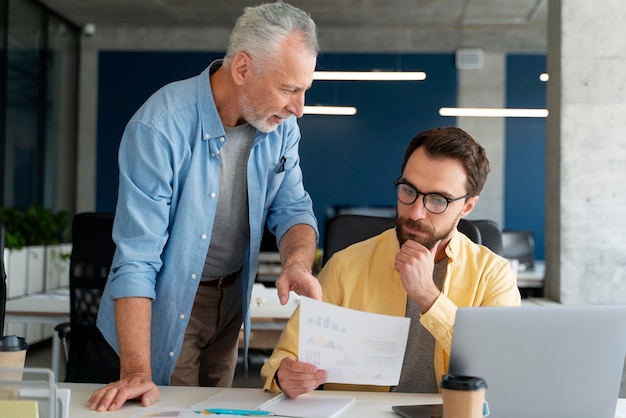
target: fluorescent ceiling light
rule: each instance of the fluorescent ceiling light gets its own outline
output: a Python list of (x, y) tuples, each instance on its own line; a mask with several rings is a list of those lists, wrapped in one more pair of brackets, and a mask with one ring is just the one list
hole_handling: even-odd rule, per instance
[(312, 79), (317, 80), (354, 81), (422, 81), (427, 77), (425, 72), (375, 71), (363, 71), (359, 72), (353, 71), (315, 71)]
[(500, 108), (457, 108), (443, 107), (439, 109), (439, 115), (444, 116), (479, 117), (548, 117), (548, 109), (534, 109), (512, 108), (508, 109)]
[(349, 116), (357, 114), (357, 109), (355, 107), (347, 106), (304, 106), (304, 114), (330, 115), (347, 115)]

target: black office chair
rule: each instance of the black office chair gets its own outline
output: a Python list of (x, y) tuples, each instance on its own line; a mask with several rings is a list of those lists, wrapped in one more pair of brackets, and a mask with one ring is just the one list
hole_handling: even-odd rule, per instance
[(388, 229), (395, 227), (396, 222), (395, 218), (364, 215), (348, 214), (343, 214), (331, 218), (326, 224), (322, 263), (324, 265), (334, 253), (355, 243), (372, 237)]
[(534, 268), (535, 254), (535, 244), (533, 232), (528, 230), (503, 230), (503, 251), (502, 255), (506, 258), (518, 260), (521, 270), (531, 270)]
[[(323, 263), (324, 265), (334, 253), (352, 244), (372, 237), (388, 229), (395, 227), (396, 218), (361, 215), (346, 214), (333, 217), (327, 222), (324, 242)], [(457, 227), (458, 230), (467, 236), (474, 242), (478, 244), (482, 243), (481, 233), (478, 227), (471, 221), (461, 218)]]
[(457, 226), (458, 230), (465, 235), (472, 241), (477, 244), (481, 244), (482, 240), (481, 233), (477, 226), (473, 224), (473, 222), (468, 220), (464, 218), (461, 218)]
[(489, 220), (471, 220), (472, 223), (479, 229), (481, 237), (481, 244), (489, 248), (493, 252), (501, 256), (503, 252), (503, 244), (502, 231), (499, 225), (495, 221)]
[(83, 383), (108, 383), (119, 379), (119, 357), (106, 341), (96, 326), (96, 320), (100, 301), (110, 268), (115, 248), (112, 238), (113, 214), (93, 213), (76, 214), (72, 222), (72, 250), (70, 258), (70, 323), (55, 327), (66, 344), (67, 361), (65, 381)]

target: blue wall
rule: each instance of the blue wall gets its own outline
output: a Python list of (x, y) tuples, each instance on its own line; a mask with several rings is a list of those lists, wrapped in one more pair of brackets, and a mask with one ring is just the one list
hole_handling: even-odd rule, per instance
[(355, 117), (305, 115), (300, 122), (303, 138), (301, 145), (301, 156), (306, 186), (313, 199), (315, 211), (321, 225), (325, 222), (325, 213), (335, 206), (367, 206), (396, 208), (393, 180), (401, 173), (400, 168), (405, 149), (411, 138), (421, 131), (435, 127), (456, 124), (456, 119), (439, 117), (438, 111), (441, 106), (456, 106), (456, 72), (453, 56), (448, 54), (401, 55), (401, 66), (397, 55), (347, 54), (320, 56), (319, 67), (325, 70), (367, 70), (373, 68), (394, 70), (399, 67), (406, 71), (427, 71), (427, 80), (419, 82), (338, 82), (316, 81), (307, 97), (307, 104), (351, 105), (358, 109)]
[[(505, 192), (505, 228), (531, 230), (535, 238), (535, 259), (544, 260), (545, 178), (546, 152), (546, 118), (508, 118), (506, 122)], [(546, 83), (539, 80), (539, 74), (546, 72), (546, 55), (508, 55), (507, 61), (506, 106), (510, 108), (546, 108)]]

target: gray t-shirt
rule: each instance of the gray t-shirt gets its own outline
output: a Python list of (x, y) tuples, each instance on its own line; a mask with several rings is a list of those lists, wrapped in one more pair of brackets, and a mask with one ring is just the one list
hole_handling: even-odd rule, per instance
[(202, 276), (202, 280), (210, 280), (239, 271), (243, 265), (245, 254), (249, 244), (249, 222), (247, 184), (247, 165), (256, 129), (247, 123), (230, 128), (225, 126), (227, 141), (221, 149), (220, 154), (221, 161), (219, 175), (220, 192), (214, 226)]
[[(423, 327), (419, 321), (421, 309), (413, 300), (407, 297), (406, 317), (411, 318), (411, 321), (405, 354), (399, 384), (390, 390), (394, 392), (427, 393), (438, 393), (438, 378), (435, 374), (434, 365), (434, 352), (435, 340), (431, 333)], [(448, 260), (447, 257), (435, 264), (433, 275), (434, 281), (439, 290), (441, 290), (445, 278)]]

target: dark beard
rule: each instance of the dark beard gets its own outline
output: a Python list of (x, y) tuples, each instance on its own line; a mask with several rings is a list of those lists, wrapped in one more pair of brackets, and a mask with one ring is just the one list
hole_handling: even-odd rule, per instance
[[(455, 225), (451, 225), (447, 231), (440, 233), (436, 233), (436, 231), (419, 221), (413, 221), (409, 219), (397, 216), (396, 219), (396, 234), (401, 247), (409, 239), (417, 242), (429, 249), (432, 249), (437, 242), (449, 236)], [(426, 238), (418, 237), (413, 234), (407, 234), (402, 227), (407, 225), (422, 232), (428, 233)]]

